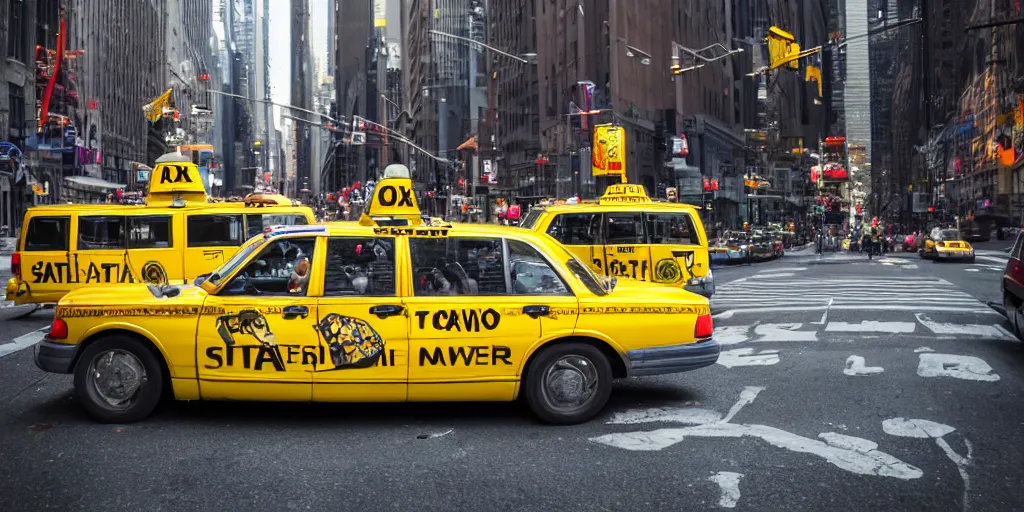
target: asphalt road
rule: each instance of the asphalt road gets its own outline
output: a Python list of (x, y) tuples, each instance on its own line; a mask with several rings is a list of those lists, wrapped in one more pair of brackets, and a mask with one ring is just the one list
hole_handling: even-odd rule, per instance
[[(70, 398), (71, 378), (44, 374), (34, 367), (29, 349), (0, 356), (0, 510), (539, 510), (711, 510), (731, 505), (740, 510), (1010, 510), (1024, 508), (1022, 454), (1024, 449), (1024, 345), (1006, 335), (1004, 322), (983, 303), (999, 298), (1000, 251), (993, 251), (973, 265), (924, 263), (912, 255), (868, 260), (854, 256), (789, 256), (771, 263), (717, 270), (719, 296), (713, 302), (717, 337), (727, 345), (719, 365), (686, 374), (618, 382), (606, 415), (588, 424), (570, 427), (539, 426), (519, 404), (336, 405), (217, 403), (169, 404), (147, 422), (124, 426), (94, 424)], [(24, 320), (0, 321), (0, 350), (7, 344), (47, 325), (51, 312), (39, 312)]]

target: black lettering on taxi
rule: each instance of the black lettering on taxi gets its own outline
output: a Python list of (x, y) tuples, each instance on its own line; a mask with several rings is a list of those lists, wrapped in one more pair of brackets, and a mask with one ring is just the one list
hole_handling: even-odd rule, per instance
[(133, 283), (137, 282), (130, 266), (125, 262), (89, 262), (88, 266), (83, 269), (79, 264), (78, 254), (66, 256), (65, 261), (38, 261), (31, 266), (32, 283), (37, 284), (53, 283), (57, 284), (126, 283)]
[[(305, 371), (333, 371), (333, 365), (329, 351), (323, 346), (284, 344), (276, 345), (247, 345), (213, 346), (207, 348), (205, 353), (208, 362), (203, 366), (208, 369), (235, 368), (257, 371), (279, 371), (307, 369)], [(391, 349), (382, 352), (374, 367), (395, 367), (395, 350)]]
[(380, 186), (377, 191), (378, 201), (382, 206), (390, 207), (394, 206), (403, 207), (413, 207), (412, 190), (406, 187), (397, 187), (391, 184)]
[(500, 362), (508, 366), (512, 365), (511, 358), (511, 350), (508, 346), (490, 345), (491, 346), (482, 345), (478, 346), (449, 346), (447, 352), (441, 347), (435, 347), (431, 350), (422, 346), (419, 351), (419, 366), (428, 366), (496, 366)]
[[(437, 331), (458, 332), (472, 332), (491, 331), (497, 328), (500, 323), (501, 315), (492, 308), (468, 308), (464, 309), (454, 309), (431, 311), (424, 310), (415, 312), (420, 330), (426, 329), (428, 325)], [(430, 319), (428, 324), (428, 316)]]
[[(165, 165), (161, 173), (160, 182), (161, 184), (168, 183), (180, 183), (184, 182), (188, 183), (192, 183), (192, 180), (188, 172), (188, 167), (176, 165)], [(171, 173), (172, 169), (175, 171), (173, 178)]]

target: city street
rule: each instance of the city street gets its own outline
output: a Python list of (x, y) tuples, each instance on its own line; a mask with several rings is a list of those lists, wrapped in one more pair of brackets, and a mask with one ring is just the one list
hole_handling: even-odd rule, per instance
[(931, 263), (912, 254), (888, 255), (869, 262), (866, 256), (794, 254), (769, 263), (717, 269), (718, 295), (712, 301), (716, 338), (725, 345), (718, 365), (686, 374), (618, 382), (606, 414), (589, 424), (556, 428), (537, 424), (523, 406), (512, 404), (315, 405), (303, 404), (195, 403), (169, 404), (148, 421), (131, 425), (94, 424), (71, 399), (71, 378), (41, 373), (33, 364), (31, 346), (48, 324), (52, 309), (0, 324), (0, 509), (123, 510), (281, 510), (290, 509), (381, 510), (669, 510), (735, 508), (741, 510), (1008, 510), (1024, 508), (1021, 421), (1024, 404), (1024, 347), (985, 301), (999, 301), (1005, 242), (980, 251), (975, 264)]

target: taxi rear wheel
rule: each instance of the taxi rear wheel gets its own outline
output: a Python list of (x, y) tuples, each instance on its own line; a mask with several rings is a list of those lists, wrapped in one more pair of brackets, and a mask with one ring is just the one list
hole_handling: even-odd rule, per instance
[(576, 424), (590, 420), (604, 408), (610, 396), (613, 378), (611, 366), (606, 356), (596, 347), (582, 343), (565, 343), (551, 346), (545, 349), (532, 360), (527, 370), (525, 396), (527, 403), (533, 412), (543, 421), (554, 424)]
[(154, 352), (141, 342), (124, 336), (108, 336), (88, 345), (77, 361), (74, 372), (74, 386), (77, 399), (92, 417), (104, 423), (128, 423), (138, 421), (150, 415), (158, 404), (162, 395), (164, 381), (162, 368)]

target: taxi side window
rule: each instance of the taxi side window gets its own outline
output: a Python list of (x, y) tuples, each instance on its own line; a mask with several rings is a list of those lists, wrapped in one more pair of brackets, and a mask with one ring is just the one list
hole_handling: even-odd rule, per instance
[(610, 213), (605, 215), (605, 243), (614, 245), (617, 244), (641, 244), (645, 243), (643, 217), (642, 213)]
[(675, 244), (700, 245), (700, 241), (690, 214), (681, 213), (646, 213), (648, 235), (651, 244)]
[(130, 229), (129, 248), (173, 248), (172, 233), (171, 227), (172, 223), (171, 216), (137, 216), (135, 217), (129, 217), (129, 225)]
[(121, 249), (126, 248), (126, 228), (127, 218), (118, 216), (79, 216), (77, 250), (92, 250)]
[(312, 272), (312, 259), (317, 237), (304, 237), (272, 240), (265, 245), (257, 257), (251, 260), (232, 280), (222, 291), (220, 295), (243, 296), (269, 295), (274, 296), (305, 296), (308, 286), (308, 279)]
[(508, 286), (505, 275), (503, 248), (503, 241), (499, 238), (473, 238), (450, 237), (446, 238), (410, 238), (411, 261), (413, 266), (414, 292), (415, 296), (444, 296), (448, 295), (471, 296), (486, 296), (507, 295)]
[(566, 295), (570, 293), (565, 283), (544, 257), (532, 246), (524, 242), (513, 240), (508, 240), (510, 263), (510, 269), (513, 287), (513, 294), (518, 295)]
[(67, 251), (69, 246), (69, 235), (70, 217), (33, 217), (30, 221), (26, 235), (24, 251)]
[(550, 225), (547, 233), (564, 245), (598, 245), (601, 214), (585, 213), (583, 214), (562, 214), (555, 216)]
[(249, 214), (246, 216), (247, 228), (247, 236), (250, 238), (254, 236), (261, 235), (267, 227), (279, 225), (308, 225), (306, 218), (302, 215), (294, 214)]
[(242, 215), (208, 214), (206, 215), (188, 215), (187, 220), (187, 243), (189, 247), (211, 247), (240, 246), (244, 240)]
[(395, 296), (397, 292), (395, 281), (396, 270), (395, 265), (395, 239), (391, 237), (362, 238), (352, 237), (331, 237), (328, 242), (326, 263), (324, 273), (324, 297), (345, 296)]

